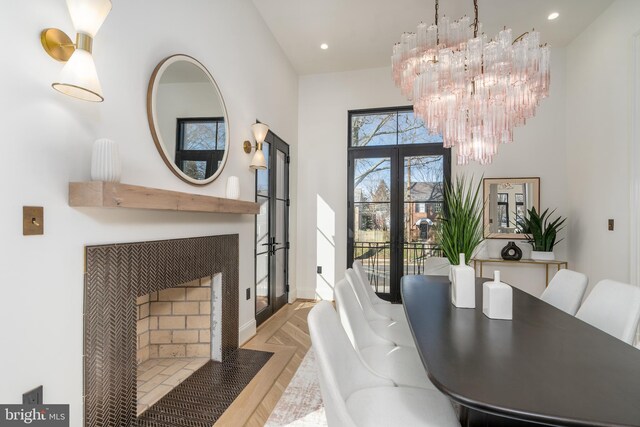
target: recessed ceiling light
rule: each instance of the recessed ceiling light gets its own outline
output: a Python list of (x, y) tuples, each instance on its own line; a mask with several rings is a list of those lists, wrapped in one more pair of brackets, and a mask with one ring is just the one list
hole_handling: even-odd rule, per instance
[(554, 12), (549, 15), (548, 16), (548, 20), (554, 20), (559, 17), (559, 13), (558, 12)]
[(328, 45), (327, 43), (322, 43), (320, 46), (321, 49), (323, 50), (327, 50), (329, 46)]

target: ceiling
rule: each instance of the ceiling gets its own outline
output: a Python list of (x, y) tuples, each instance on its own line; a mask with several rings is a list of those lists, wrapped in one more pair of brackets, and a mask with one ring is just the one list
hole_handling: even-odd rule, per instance
[[(434, 23), (434, 0), (252, 0), (299, 75), (379, 67), (389, 65), (392, 45), (399, 40), (401, 33), (414, 31), (420, 21)], [(479, 4), (479, 20), (483, 24), (485, 33), (492, 37), (505, 26), (512, 28), (514, 37), (534, 28), (541, 32), (541, 41), (554, 46), (565, 46), (584, 29), (611, 4), (612, 0), (480, 0)], [(440, 0), (440, 16), (446, 15), (454, 19), (473, 14), (473, 4), (471, 0)], [(549, 22), (546, 17), (552, 12), (559, 12), (561, 17)], [(329, 49), (322, 51), (319, 47), (321, 43), (328, 43)]]

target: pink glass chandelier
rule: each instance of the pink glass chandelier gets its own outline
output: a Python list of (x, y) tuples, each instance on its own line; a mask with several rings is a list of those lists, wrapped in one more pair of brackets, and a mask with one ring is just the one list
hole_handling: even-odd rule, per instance
[(445, 148), (456, 147), (458, 164), (468, 164), (471, 159), (485, 165), (491, 163), (500, 143), (510, 143), (513, 139), (513, 127), (525, 124), (528, 118), (533, 117), (540, 100), (548, 96), (550, 80), (550, 48), (546, 45), (540, 45), (540, 34), (534, 30), (526, 33), (513, 40), (511, 29), (504, 29), (491, 41), (481, 32), (481, 25), (478, 21), (478, 4), (474, 0), (475, 18), (473, 22), (466, 16), (456, 21), (451, 21), (445, 16), (438, 22), (438, 0), (436, 0), (435, 24), (429, 25), (420, 22), (415, 33), (403, 33), (400, 42), (394, 45), (392, 59), (393, 79), (403, 94), (413, 103), (415, 114), (421, 117), (430, 133), (443, 135)]

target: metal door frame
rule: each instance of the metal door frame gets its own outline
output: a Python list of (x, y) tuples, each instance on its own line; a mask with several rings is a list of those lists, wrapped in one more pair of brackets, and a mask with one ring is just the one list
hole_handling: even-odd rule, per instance
[[(288, 144), (270, 130), (264, 141), (269, 144), (269, 156), (268, 160), (269, 178), (269, 240), (268, 258), (269, 303), (266, 308), (259, 312), (255, 312), (256, 323), (259, 325), (268, 319), (288, 302), (289, 286), (289, 251), (290, 247), (289, 238), (289, 215), (290, 199), (289, 195), (290, 183), (290, 149)], [(285, 199), (281, 199), (285, 204), (284, 232), (285, 242), (275, 242), (275, 235), (277, 224), (276, 208), (277, 204), (277, 190), (276, 186), (277, 174), (277, 149), (285, 153), (285, 186), (284, 193)], [(279, 249), (285, 252), (284, 266), (285, 293), (277, 297), (275, 276), (276, 272), (276, 253)], [(257, 297), (257, 257), (258, 253), (256, 229), (254, 226), (254, 294), (255, 298), (254, 309), (256, 309)], [(258, 201), (258, 195), (256, 190), (254, 199)], [(257, 176), (256, 172), (255, 179), (257, 190)]]

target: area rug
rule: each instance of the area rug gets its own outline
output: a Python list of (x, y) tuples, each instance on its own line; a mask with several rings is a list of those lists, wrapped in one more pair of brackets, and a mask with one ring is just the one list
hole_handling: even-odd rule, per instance
[(281, 397), (266, 423), (264, 427), (310, 427), (327, 426), (324, 408), (322, 401), (317, 373), (316, 362), (314, 351), (310, 349), (305, 356), (296, 373)]

